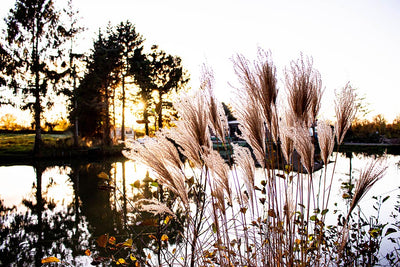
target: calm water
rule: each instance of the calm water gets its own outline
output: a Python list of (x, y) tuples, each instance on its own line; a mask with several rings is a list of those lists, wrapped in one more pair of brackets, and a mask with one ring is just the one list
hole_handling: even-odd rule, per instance
[[(116, 237), (117, 242), (122, 242), (128, 238), (145, 241), (151, 231), (151, 218), (133, 213), (131, 201), (141, 196), (151, 195), (152, 189), (150, 183), (152, 175), (147, 173), (147, 169), (130, 161), (110, 161), (106, 162), (79, 162), (58, 165), (39, 163), (32, 166), (24, 165), (0, 166), (0, 199), (2, 200), (1, 219), (0, 263), (5, 266), (41, 265), (41, 259), (53, 255), (73, 266), (89, 266), (95, 256), (102, 256), (96, 245), (96, 239), (106, 233)], [(384, 178), (377, 183), (361, 202), (361, 210), (366, 216), (377, 214), (371, 207), (376, 202), (371, 196), (392, 196), (384, 204), (380, 217), (382, 221), (389, 221), (400, 191), (400, 156), (387, 155), (388, 170)], [(371, 156), (350, 154), (339, 154), (335, 179), (332, 191), (332, 203), (340, 200), (342, 193), (339, 189), (341, 182), (349, 180), (349, 174), (357, 178), (359, 170)], [(140, 248), (145, 244), (136, 244), (137, 252), (140, 253)], [(384, 250), (391, 250), (390, 245), (386, 244)], [(84, 253), (88, 250), (93, 254), (89, 256)]]

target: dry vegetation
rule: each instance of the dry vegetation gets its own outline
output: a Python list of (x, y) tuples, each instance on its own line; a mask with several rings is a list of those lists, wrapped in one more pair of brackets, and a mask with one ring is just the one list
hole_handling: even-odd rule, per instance
[[(235, 115), (239, 121), (243, 137), (250, 146), (252, 150), (229, 143), (227, 120), (222, 107), (213, 94), (213, 73), (205, 68), (202, 88), (193, 95), (182, 95), (175, 105), (181, 119), (176, 123), (177, 127), (159, 132), (155, 139), (150, 139), (145, 143), (131, 142), (127, 144), (129, 149), (125, 154), (128, 158), (144, 163), (153, 171), (159, 181), (158, 197), (151, 202), (151, 207), (141, 206), (141, 210), (157, 213), (161, 222), (174, 217), (178, 210), (184, 214), (183, 230), (172, 244), (165, 242), (165, 235), (154, 238), (160, 239), (155, 258), (135, 259), (137, 264), (158, 266), (323, 266), (356, 264), (361, 262), (372, 265), (376, 263), (376, 247), (356, 247), (351, 237), (353, 233), (360, 234), (363, 227), (354, 227), (353, 210), (371, 186), (384, 175), (385, 167), (377, 162), (370, 163), (360, 175), (354, 190), (349, 212), (340, 216), (337, 225), (325, 225), (327, 216), (332, 215), (329, 210), (331, 189), (336, 162), (332, 172), (327, 168), (332, 153), (335, 135), (339, 145), (342, 141), (355, 115), (354, 91), (346, 85), (341, 91), (335, 104), (337, 121), (333, 130), (327, 122), (320, 122), (317, 127), (319, 134), (319, 148), (315, 137), (310, 135), (309, 129), (315, 126), (321, 101), (322, 91), (320, 74), (312, 67), (312, 61), (302, 56), (299, 60), (293, 61), (285, 73), (287, 104), (288, 109), (278, 111), (275, 67), (269, 54), (260, 49), (258, 60), (253, 63), (240, 55), (235, 58), (235, 69), (241, 83), (237, 93), (238, 97), (234, 107)], [(216, 134), (220, 142), (234, 147), (227, 162), (212, 147), (209, 128)], [(314, 172), (316, 148), (320, 150), (324, 166), (321, 177), (315, 177)], [(168, 195), (177, 199), (167, 209), (161, 202)], [(296, 157), (300, 157), (303, 168), (292, 172)], [(371, 239), (367, 231), (366, 237), (358, 236), (357, 245), (363, 242), (364, 238)], [(160, 202), (159, 210), (155, 211), (156, 201)]]

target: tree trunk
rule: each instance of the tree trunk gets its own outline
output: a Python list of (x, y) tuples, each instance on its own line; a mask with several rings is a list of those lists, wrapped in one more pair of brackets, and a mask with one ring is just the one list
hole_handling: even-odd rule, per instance
[[(78, 113), (77, 108), (78, 110), (78, 102), (75, 95), (74, 104), (75, 111), (74, 129), (74, 146), (77, 147), (79, 146), (79, 140), (78, 138), (79, 134), (79, 130), (78, 126), (79, 124)], [(74, 94), (76, 94), (76, 77), (75, 66), (73, 66), (73, 86)]]
[(106, 146), (110, 146), (111, 145), (110, 128), (110, 114), (109, 110), (110, 106), (109, 102), (108, 85), (104, 86), (105, 92), (105, 120), (104, 139), (104, 143)]
[(163, 126), (162, 108), (163, 101), (162, 98), (163, 94), (160, 93), (159, 96), (158, 111), (157, 109), (158, 113), (158, 129), (160, 130)]
[(34, 151), (33, 149), (34, 156), (40, 156), (42, 147), (41, 127), (40, 125), (41, 123), (41, 118), (40, 120), (41, 114), (40, 95), (39, 88), (35, 89), (35, 99), (34, 110), (35, 130), (35, 134)]
[[(34, 156), (40, 156), (41, 152), (42, 145), (41, 128), (41, 112), (40, 89), (40, 82), (39, 65), (38, 44), (39, 40), (38, 35), (38, 29), (34, 28), (35, 29), (33, 34), (34, 36), (34, 44), (32, 49), (33, 65), (33, 71), (35, 78), (35, 83), (34, 94), (35, 100), (34, 107), (35, 135), (35, 139), (33, 152)], [(37, 21), (36, 26), (37, 27), (38, 23)]]
[(149, 127), (148, 123), (149, 125), (148, 118), (147, 103), (146, 101), (143, 113), (143, 115), (145, 126), (145, 133), (148, 137), (149, 135)]
[(123, 73), (122, 78), (122, 117), (121, 134), (121, 140), (124, 141), (125, 141), (125, 76)]

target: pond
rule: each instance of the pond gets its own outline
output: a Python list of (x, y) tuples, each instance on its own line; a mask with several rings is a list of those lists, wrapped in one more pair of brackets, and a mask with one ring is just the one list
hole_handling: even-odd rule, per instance
[[(143, 253), (142, 248), (151, 242), (151, 235), (154, 231), (153, 218), (149, 215), (135, 214), (132, 202), (141, 197), (151, 196), (154, 184), (152, 176), (145, 167), (126, 159), (117, 159), (98, 162), (80, 162), (54, 163), (38, 162), (31, 165), (22, 165), (0, 166), (0, 177), (1, 221), (0, 266), (41, 266), (43, 257), (55, 256), (66, 265), (75, 266), (89, 266), (93, 264), (100, 263), (104, 252), (99, 244), (103, 236), (115, 238), (115, 243), (134, 242), (138, 255)], [(377, 215), (373, 207), (377, 200), (373, 196), (378, 198), (391, 197), (383, 204), (380, 214), (380, 220), (388, 221), (400, 194), (400, 156), (387, 155), (388, 169), (384, 178), (379, 181), (360, 203), (361, 210), (366, 216)], [(343, 193), (340, 189), (341, 183), (348, 181), (350, 176), (357, 177), (359, 169), (363, 167), (367, 160), (373, 156), (351, 153), (340, 153), (338, 157), (336, 173), (332, 191), (332, 203), (341, 201)], [(390, 242), (386, 242), (382, 249), (389, 252), (392, 248)], [(171, 240), (174, 234), (173, 228), (169, 235)], [(116, 254), (120, 252), (116, 245)], [(338, 205), (339, 209), (344, 207)]]

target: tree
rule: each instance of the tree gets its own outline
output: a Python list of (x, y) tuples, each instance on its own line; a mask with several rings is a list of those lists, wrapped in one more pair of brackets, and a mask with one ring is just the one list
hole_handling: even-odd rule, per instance
[(122, 141), (125, 141), (125, 114), (126, 94), (126, 90), (125, 85), (127, 76), (131, 76), (133, 73), (130, 68), (132, 64), (128, 64), (133, 60), (138, 59), (138, 54), (141, 54), (142, 48), (141, 44), (143, 43), (144, 39), (140, 34), (136, 32), (134, 25), (133, 26), (131, 22), (127, 21), (124, 23), (122, 22), (117, 26), (113, 36), (116, 40), (120, 46), (120, 53), (121, 67), (120, 71), (121, 79), (121, 87), (122, 95), (121, 99), (122, 103), (122, 116), (121, 133), (121, 137)]
[(102, 138), (105, 145), (111, 145), (110, 130), (111, 130), (110, 113), (110, 100), (113, 96), (113, 89), (119, 84), (119, 77), (118, 72), (120, 68), (120, 47), (116, 40), (110, 37), (110, 26), (105, 37), (99, 32), (98, 38), (94, 43), (94, 47), (91, 54), (87, 60), (88, 70), (76, 92), (78, 101), (77, 111), (80, 118), (79, 127), (83, 136)]
[[(10, 77), (14, 68), (12, 66), (11, 56), (10, 55), (3, 44), (3, 40), (1, 40), (0, 45), (0, 90), (2, 91), (6, 89), (1, 88), (1, 87), (6, 85), (7, 83), (8, 77)], [(5, 104), (10, 104), (10, 101), (3, 95), (5, 94), (0, 94), (0, 105)]]
[(10, 74), (11, 69), (10, 66), (11, 57), (5, 48), (4, 49), (3, 43), (0, 43), (0, 86), (2, 86), (6, 85), (6, 83), (7, 75)]
[(61, 12), (56, 9), (52, 0), (17, 0), (13, 10), (11, 8), (9, 16), (5, 19), (7, 26), (7, 33), (6, 38), (12, 55), (16, 73), (13, 77), (12, 84), (16, 90), (21, 88), (27, 102), (25, 107), (31, 109), (34, 114), (35, 132), (34, 155), (39, 155), (41, 150), (42, 143), (41, 130), (41, 118), (44, 105), (51, 106), (51, 100), (45, 98), (51, 90), (56, 91), (58, 82), (65, 76), (67, 65), (63, 60), (65, 57), (63, 46), (68, 38), (75, 34), (75, 32), (66, 30), (61, 17)]
[[(184, 73), (180, 58), (176, 56), (168, 55), (163, 50), (158, 50), (158, 46), (153, 45), (151, 49), (151, 53), (146, 56), (146, 60), (142, 62), (142, 65), (137, 66), (137, 65), (132, 68), (135, 73), (135, 80), (140, 88), (140, 94), (144, 105), (143, 118), (145, 125), (146, 135), (149, 135), (148, 122), (148, 117), (149, 107), (152, 102), (155, 102), (155, 109), (157, 116), (157, 125), (159, 129), (163, 127), (163, 109), (172, 107), (172, 103), (166, 100), (166, 95), (167, 95), (183, 87), (189, 80)], [(152, 98), (152, 93), (157, 90), (158, 96), (158, 100), (156, 103)]]

